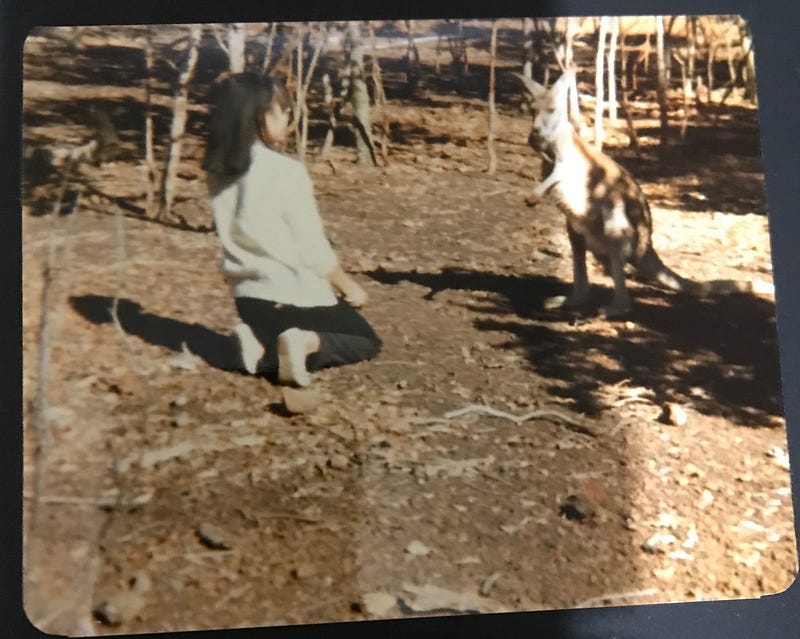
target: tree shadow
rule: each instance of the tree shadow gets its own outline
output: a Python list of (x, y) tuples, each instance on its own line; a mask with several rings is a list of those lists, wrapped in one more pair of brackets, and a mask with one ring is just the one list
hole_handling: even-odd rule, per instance
[[(551, 277), (501, 275), (447, 267), (438, 273), (375, 270), (366, 274), (385, 285), (407, 281), (430, 288), (426, 300), (445, 290), (478, 291), (496, 294), (494, 299), (464, 304), (479, 316), (473, 324), (480, 330), (509, 333), (513, 336), (502, 348), (523, 350), (531, 368), (554, 384), (547, 390), (570, 400), (576, 410), (593, 416), (609, 406), (604, 405), (604, 389), (625, 380), (631, 386), (648, 388), (656, 405), (671, 400), (689, 404), (705, 415), (723, 417), (743, 426), (772, 423), (782, 415), (774, 303), (751, 295), (738, 295), (702, 300), (637, 286), (634, 292), (634, 307), (625, 321), (609, 321), (585, 315), (543, 309), (546, 298), (567, 293), (569, 284)], [(593, 308), (608, 302), (611, 292), (609, 288), (592, 287)], [(573, 330), (583, 325), (590, 330)]]
[[(143, 312), (141, 304), (125, 298), (120, 298), (117, 302), (117, 318), (121, 327), (127, 334), (135, 336), (150, 344), (167, 348), (175, 352), (182, 352), (184, 343), (191, 352), (199, 357), (210, 366), (224, 371), (238, 371), (240, 367), (236, 342), (231, 336), (218, 333), (198, 323), (188, 323), (151, 313)], [(112, 310), (114, 302), (114, 297), (91, 295), (71, 296), (69, 302), (73, 309), (93, 324), (109, 324), (113, 322)]]

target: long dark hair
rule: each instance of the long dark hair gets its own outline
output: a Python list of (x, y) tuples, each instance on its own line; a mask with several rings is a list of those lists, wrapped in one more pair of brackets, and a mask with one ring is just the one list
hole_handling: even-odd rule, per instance
[(202, 166), (207, 172), (230, 176), (242, 174), (249, 168), (251, 160), (251, 148), (259, 132), (259, 123), (276, 100), (284, 108), (289, 106), (290, 98), (284, 83), (280, 80), (251, 72), (234, 74), (228, 78), (218, 87), (207, 129), (208, 133), (205, 157)]

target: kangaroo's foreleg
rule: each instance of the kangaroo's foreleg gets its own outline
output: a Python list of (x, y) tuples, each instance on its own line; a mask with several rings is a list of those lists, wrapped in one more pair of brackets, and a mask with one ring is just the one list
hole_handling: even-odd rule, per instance
[(565, 306), (572, 307), (579, 307), (584, 305), (588, 302), (589, 294), (589, 285), (586, 262), (586, 241), (582, 234), (575, 231), (569, 223), (567, 223), (567, 231), (572, 253), (573, 277), (572, 289), (570, 294), (565, 303)]
[(561, 179), (561, 172), (556, 168), (542, 181), (534, 188), (534, 195), (540, 198), (554, 185)]
[(536, 206), (547, 191), (560, 180), (560, 173), (554, 169), (550, 174), (537, 185), (532, 193), (525, 198), (526, 205), (532, 207)]

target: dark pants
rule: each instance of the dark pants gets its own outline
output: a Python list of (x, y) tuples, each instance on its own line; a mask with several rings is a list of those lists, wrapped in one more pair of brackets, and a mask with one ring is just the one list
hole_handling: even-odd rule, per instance
[(237, 297), (235, 301), (238, 312), (243, 322), (251, 328), (255, 336), (265, 348), (265, 355), (258, 364), (258, 373), (272, 374), (278, 371), (277, 337), (291, 327), (312, 331), (319, 335), (320, 347), (318, 351), (309, 355), (306, 364), (309, 371), (352, 363), (372, 358), (381, 350), (382, 342), (367, 321), (352, 307), (341, 299), (334, 306), (298, 307), (255, 298)]

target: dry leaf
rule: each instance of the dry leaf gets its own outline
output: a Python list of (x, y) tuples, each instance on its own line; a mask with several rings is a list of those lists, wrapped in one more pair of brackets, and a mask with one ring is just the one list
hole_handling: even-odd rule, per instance
[(417, 556), (425, 556), (429, 555), (433, 550), (418, 540), (414, 540), (405, 548), (405, 552)]
[(388, 593), (378, 592), (373, 592), (362, 595), (362, 601), (366, 612), (370, 615), (381, 617), (385, 616), (390, 610), (396, 606), (397, 602), (396, 598)]

